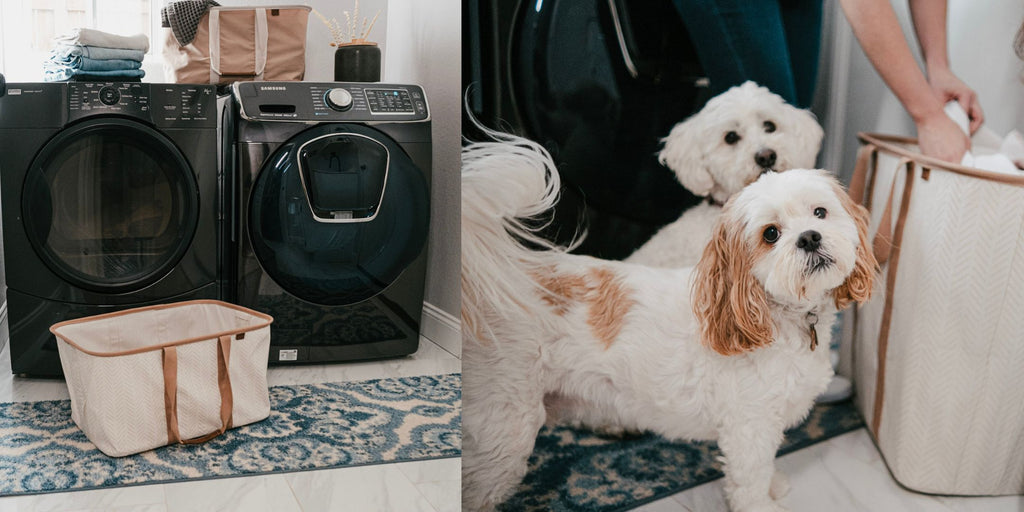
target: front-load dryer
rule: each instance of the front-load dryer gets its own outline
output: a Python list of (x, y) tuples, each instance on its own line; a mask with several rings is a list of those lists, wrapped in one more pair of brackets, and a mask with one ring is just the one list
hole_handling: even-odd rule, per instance
[[(9, 83), (0, 99), (0, 185), (12, 372), (35, 376), (60, 376), (62, 372), (54, 337), (48, 330), (51, 325), (64, 320), (152, 304), (185, 300), (218, 298), (217, 212), (218, 188), (216, 97), (213, 86), (111, 82), (107, 83)], [(157, 339), (160, 333), (144, 333)]]
[(240, 82), (232, 85), (236, 119), (224, 121), (235, 131), (234, 240), (237, 251), (229, 265), (234, 268), (235, 302), (273, 315), (270, 362), (276, 363), (334, 362), (402, 356), (417, 351), (425, 278), (431, 160), (431, 130), (426, 98), (419, 86), (373, 83)]

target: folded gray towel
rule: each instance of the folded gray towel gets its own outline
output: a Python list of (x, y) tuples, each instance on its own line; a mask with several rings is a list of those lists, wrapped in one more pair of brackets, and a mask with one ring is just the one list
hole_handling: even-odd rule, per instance
[(138, 34), (130, 36), (123, 36), (87, 28), (76, 28), (66, 33), (54, 38), (56, 42), (62, 45), (71, 45), (92, 46), (119, 49), (138, 50), (146, 53), (150, 47), (148, 37), (143, 34)]
[(217, 2), (210, 0), (183, 0), (170, 2), (161, 10), (161, 26), (167, 28), (171, 28), (173, 34), (180, 46), (186, 46), (194, 40), (200, 20), (210, 7), (219, 6)]

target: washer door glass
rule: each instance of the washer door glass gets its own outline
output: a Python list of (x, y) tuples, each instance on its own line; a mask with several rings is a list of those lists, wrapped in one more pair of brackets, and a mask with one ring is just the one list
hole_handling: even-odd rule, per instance
[(117, 118), (95, 118), (63, 130), (47, 143), (33, 162), (25, 181), (22, 207), (24, 223), (31, 243), (45, 263), (61, 277), (83, 288), (106, 292), (123, 292), (142, 288), (164, 276), (181, 258), (193, 238), (198, 220), (198, 188), (193, 172), (183, 156), (169, 139), (144, 124)]
[(428, 187), (423, 173), (397, 144), (383, 133), (361, 125), (320, 125), (297, 135), (277, 149), (256, 178), (250, 195), (247, 222), (253, 252), (264, 270), (283, 290), (300, 299), (322, 305), (345, 305), (362, 301), (383, 291), (415, 260), (425, 246), (429, 220)]

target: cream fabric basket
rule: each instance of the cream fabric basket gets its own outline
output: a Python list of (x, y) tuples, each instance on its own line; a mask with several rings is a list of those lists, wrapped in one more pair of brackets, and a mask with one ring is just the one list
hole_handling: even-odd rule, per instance
[(62, 322), (50, 327), (57, 340), (60, 358), (70, 394), (73, 420), (102, 452), (111, 456), (124, 456), (169, 444), (205, 442), (231, 428), (266, 419), (270, 410), (266, 375), (272, 317), (240, 306), (212, 300), (197, 300), (134, 309)]
[(1024, 494), (1024, 175), (998, 174), (950, 164), (919, 155), (913, 139), (860, 134), (861, 148), (850, 192), (855, 201), (862, 199), (870, 211), (875, 254), (882, 266), (881, 284), (870, 302), (856, 309), (854, 325), (853, 368), (859, 407), (893, 476), (907, 488), (929, 493), (967, 495)]

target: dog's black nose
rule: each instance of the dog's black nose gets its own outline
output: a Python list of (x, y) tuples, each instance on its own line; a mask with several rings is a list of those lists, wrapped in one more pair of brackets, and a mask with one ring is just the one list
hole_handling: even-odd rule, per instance
[(777, 156), (775, 151), (771, 149), (762, 149), (755, 154), (754, 159), (758, 166), (765, 168), (772, 168), (776, 161)]
[(818, 249), (820, 245), (821, 236), (819, 232), (813, 230), (809, 230), (800, 234), (797, 243), (797, 247), (806, 251), (807, 252), (812, 252)]

